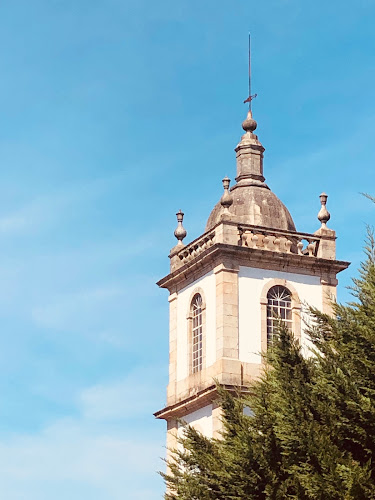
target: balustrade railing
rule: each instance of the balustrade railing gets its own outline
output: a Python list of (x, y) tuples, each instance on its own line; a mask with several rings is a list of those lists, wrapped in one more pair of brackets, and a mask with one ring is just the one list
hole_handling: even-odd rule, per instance
[(180, 260), (184, 263), (192, 259), (205, 250), (209, 247), (213, 245), (215, 241), (215, 231), (210, 231), (212, 232), (207, 233), (201, 237), (195, 240), (184, 248), (178, 252), (178, 256)]
[(225, 223), (216, 227), (212, 230), (206, 233), (189, 244), (174, 252), (171, 256), (171, 265), (173, 270), (189, 262), (210, 247), (217, 243), (233, 245), (266, 251), (271, 251), (283, 254), (292, 254), (309, 257), (317, 257), (321, 238), (319, 236), (306, 233), (299, 233), (292, 231), (286, 231), (250, 225), (238, 225), (231, 223)]
[(274, 230), (264, 228), (260, 228), (256, 226), (244, 226), (238, 226), (239, 239), (238, 244), (241, 246), (289, 254), (297, 254), (303, 256), (316, 257), (317, 255), (320, 238), (311, 234), (294, 232), (290, 231)]

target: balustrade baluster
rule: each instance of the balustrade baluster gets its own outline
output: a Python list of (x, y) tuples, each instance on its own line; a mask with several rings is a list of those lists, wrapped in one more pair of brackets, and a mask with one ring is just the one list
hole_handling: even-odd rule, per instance
[(286, 253), (291, 253), (292, 241), (286, 238), (285, 239), (285, 245)]
[(302, 240), (299, 240), (298, 244), (297, 242), (297, 247), (298, 253), (299, 255), (303, 255), (303, 250), (302, 252), (303, 247), (303, 243)]
[(308, 244), (307, 248), (309, 256), (314, 256), (314, 248), (315, 246), (313, 241), (312, 240), (308, 240)]
[(269, 250), (268, 246), (270, 242), (270, 239), (268, 235), (266, 235), (268, 234), (264, 235), (263, 240), (264, 249)]

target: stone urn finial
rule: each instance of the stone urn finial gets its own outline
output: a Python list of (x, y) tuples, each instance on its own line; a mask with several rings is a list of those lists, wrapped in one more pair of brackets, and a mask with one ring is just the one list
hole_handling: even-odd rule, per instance
[(220, 201), (222, 206), (224, 207), (224, 213), (228, 213), (229, 212), (229, 208), (233, 203), (233, 197), (229, 190), (230, 182), (230, 180), (227, 176), (222, 180), (224, 191)]
[(318, 214), (318, 218), (322, 225), (321, 227), (325, 229), (326, 228), (327, 228), (326, 224), (330, 219), (330, 214), (327, 209), (326, 206), (328, 196), (327, 194), (323, 192), (320, 196), (321, 206), (321, 208)]
[(184, 214), (181, 209), (176, 213), (178, 224), (176, 229), (174, 232), (174, 236), (177, 238), (179, 247), (184, 245), (182, 241), (186, 236), (187, 232), (183, 226), (183, 220)]

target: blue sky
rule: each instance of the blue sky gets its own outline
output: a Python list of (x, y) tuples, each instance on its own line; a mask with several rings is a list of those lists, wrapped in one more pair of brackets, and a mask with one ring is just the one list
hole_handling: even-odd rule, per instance
[(168, 295), (154, 283), (168, 272), (168, 251), (174, 244), (175, 212), (182, 207), (189, 240), (203, 232), (206, 219), (222, 192), (221, 179), (225, 175), (235, 178), (235, 156), (233, 150), (239, 140), (246, 110), (242, 102), (247, 96), (247, 34), (250, 29), (253, 37), (253, 90), (259, 94), (253, 106), (259, 137), (266, 149), (265, 172), (268, 184), (290, 209), (299, 231), (314, 232), (318, 227), (319, 194), (324, 190), (329, 194), (330, 226), (338, 232), (338, 258), (354, 262), (340, 279), (339, 298), (344, 301), (350, 297), (346, 289), (360, 262), (366, 223), (374, 223), (374, 206), (358, 193), (365, 191), (375, 194), (375, 143), (374, 139), (375, 99), (375, 3), (371, 0), (302, 2), (298, 0), (259, 1), (137, 0), (4, 0), (0, 7), (0, 326), (0, 497), (5, 500), (124, 500), (154, 500), (162, 497), (163, 485), (155, 471), (164, 466), (158, 458), (164, 454), (165, 425), (151, 416), (164, 405), (168, 357)]

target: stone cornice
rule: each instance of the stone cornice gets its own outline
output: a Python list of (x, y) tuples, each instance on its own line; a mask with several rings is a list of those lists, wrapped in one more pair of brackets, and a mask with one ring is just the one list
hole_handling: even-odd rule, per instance
[[(159, 419), (163, 419), (168, 420), (172, 418), (182, 418), (186, 415), (194, 411), (210, 404), (218, 399), (218, 393), (216, 385), (214, 384), (185, 399), (174, 404), (166, 407), (154, 413), (154, 416)], [(221, 387), (229, 391), (234, 392), (240, 391), (244, 393), (249, 391), (249, 386), (237, 386), (230, 384), (221, 384)]]
[(280, 271), (316, 276), (335, 277), (336, 274), (346, 269), (350, 264), (349, 262), (290, 253), (283, 253), (256, 248), (252, 248), (221, 243), (214, 243), (213, 245), (204, 250), (185, 264), (172, 272), (156, 283), (159, 287), (168, 289), (172, 292), (176, 291), (180, 288), (180, 284), (186, 285), (189, 281), (189, 278), (196, 279), (210, 271), (217, 265), (222, 262), (229, 259), (231, 265), (245, 266)]

